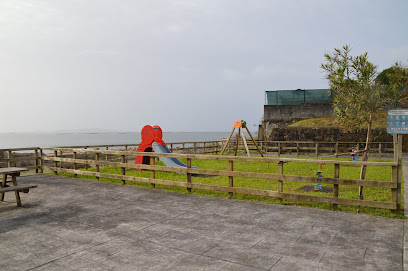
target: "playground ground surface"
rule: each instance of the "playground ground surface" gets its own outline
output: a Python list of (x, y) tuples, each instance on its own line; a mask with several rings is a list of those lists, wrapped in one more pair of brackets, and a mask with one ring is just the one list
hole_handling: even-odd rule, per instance
[(6, 193), (6, 202), (0, 202), (0, 249), (2, 253), (0, 260), (0, 270), (197, 270), (404, 270), (404, 228), (405, 220), (302, 207), (271, 204), (186, 194), (58, 176), (39, 174), (19, 177), (19, 183), (31, 183), (39, 185), (27, 194), (22, 194), (23, 208), (17, 208), (13, 193)]

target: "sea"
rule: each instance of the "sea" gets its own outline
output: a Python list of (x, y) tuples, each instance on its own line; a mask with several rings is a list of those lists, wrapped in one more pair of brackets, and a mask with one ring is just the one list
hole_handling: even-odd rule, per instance
[[(17, 148), (44, 147), (82, 146), (100, 145), (139, 144), (141, 141), (141, 137), (140, 132), (112, 132), (90, 133), (53, 133), (0, 133), (0, 149)], [(165, 132), (163, 135), (163, 139), (165, 143), (188, 142), (193, 142), (214, 141), (229, 137), (229, 132)]]

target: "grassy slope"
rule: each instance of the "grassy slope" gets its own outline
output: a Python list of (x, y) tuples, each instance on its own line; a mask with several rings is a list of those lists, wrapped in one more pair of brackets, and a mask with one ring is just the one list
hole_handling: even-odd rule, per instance
[[(288, 126), (291, 127), (339, 127), (339, 126), (335, 121), (335, 117), (333, 116), (331, 117), (324, 117), (308, 119), (299, 121)], [(385, 112), (382, 112), (375, 114), (373, 120), (373, 127), (381, 127), (385, 128), (386, 126), (386, 121), (387, 113)], [(368, 125), (363, 125), (364, 128)]]

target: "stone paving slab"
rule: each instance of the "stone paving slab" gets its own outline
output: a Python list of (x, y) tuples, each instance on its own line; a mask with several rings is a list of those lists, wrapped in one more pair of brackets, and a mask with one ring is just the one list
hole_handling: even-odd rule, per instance
[(31, 175), (19, 177), (19, 183), (35, 183), (39, 187), (21, 195), (23, 207), (17, 208), (13, 193), (6, 193), (6, 202), (0, 202), (0, 270), (149, 270), (315, 270), (403, 270), (404, 224), (402, 220), (300, 207), (267, 204), (175, 193), (50, 175)]

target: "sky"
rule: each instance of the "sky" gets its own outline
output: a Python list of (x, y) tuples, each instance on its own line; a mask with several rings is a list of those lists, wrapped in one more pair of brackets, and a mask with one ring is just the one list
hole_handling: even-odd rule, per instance
[(380, 72), (399, 60), (408, 65), (408, 38), (406, 34), (408, 1), (347, 0), (339, 1), (315, 0), (300, 1), (290, 0), (120, 0), (47, 0), (0, 0), (0, 102), (1, 118), (0, 133), (19, 132), (42, 132), (62, 130), (104, 130), (138, 132), (145, 125), (159, 125), (166, 132), (200, 132), (231, 131), (234, 120), (243, 119), (254, 131), (262, 118), (266, 90), (329, 88), (320, 67), (326, 53), (347, 44), (351, 46), (353, 56), (368, 52), (369, 60), (378, 66)]

